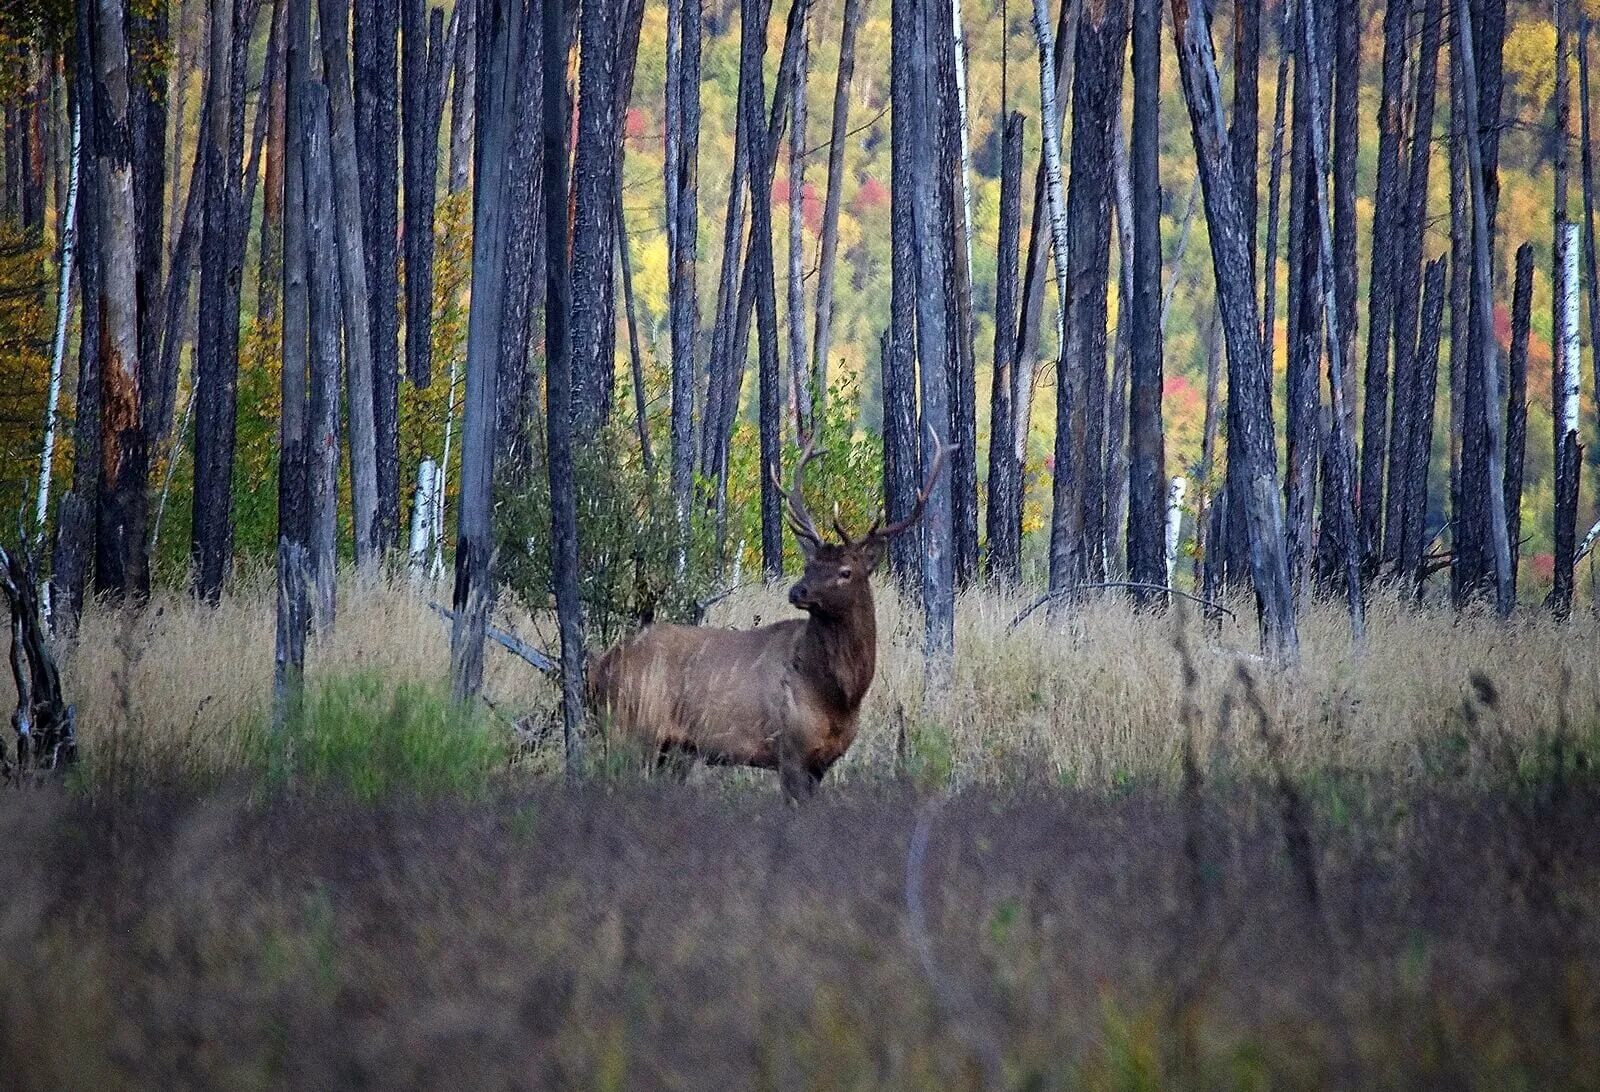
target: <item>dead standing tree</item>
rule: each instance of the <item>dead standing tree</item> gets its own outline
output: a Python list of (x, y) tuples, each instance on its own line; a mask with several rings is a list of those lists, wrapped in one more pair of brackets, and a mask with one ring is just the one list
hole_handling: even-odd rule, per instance
[(1299, 657), (1294, 603), (1284, 546), (1282, 514), (1277, 491), (1269, 379), (1259, 366), (1260, 328), (1248, 258), (1248, 227), (1243, 219), (1231, 157), (1213, 45), (1204, 9), (1190, 7), (1186, 0), (1172, 0), (1171, 11), (1181, 76), (1201, 178), (1229, 362), (1238, 361), (1239, 384), (1229, 395), (1238, 401), (1242, 431), (1229, 439), (1240, 448), (1245, 520), (1249, 535), (1251, 568), (1262, 621), (1263, 644), (1284, 661)]

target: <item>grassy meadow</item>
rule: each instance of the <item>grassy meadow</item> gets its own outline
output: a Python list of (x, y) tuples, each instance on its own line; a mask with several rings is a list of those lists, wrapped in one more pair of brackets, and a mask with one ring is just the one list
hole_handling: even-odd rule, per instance
[[(1258, 660), (1248, 602), (1218, 627), (1191, 610), (1139, 616), (1115, 599), (1012, 624), (1029, 600), (974, 591), (959, 603), (956, 679), (936, 704), (923, 702), (919, 619), (887, 589), (879, 590), (880, 664), (859, 741), (808, 808), (785, 806), (769, 773), (698, 769), (685, 785), (653, 779), (637, 760), (595, 739), (581, 779), (564, 782), (550, 686), (520, 659), (490, 651), (483, 706), (462, 710), (446, 698), (447, 631), (425, 588), (344, 583), (337, 626), (314, 649), (305, 704), (280, 733), (269, 730), (272, 589), (246, 582), (214, 610), (160, 596), (139, 616), (91, 610), (62, 664), (85, 758), (65, 787), (4, 794), (0, 817), (0, 1068), (9, 1087), (1154, 1088), (1594, 1087), (1600, 1070), (1600, 658), (1590, 611), (1561, 626), (1531, 610), (1509, 623), (1374, 602), (1366, 646), (1354, 649), (1337, 605), (1307, 612), (1302, 665), (1281, 672)], [(789, 615), (780, 589), (750, 588), (716, 605), (712, 622), (742, 626)], [(552, 643), (546, 620), (508, 611), (500, 622), (540, 646)]]

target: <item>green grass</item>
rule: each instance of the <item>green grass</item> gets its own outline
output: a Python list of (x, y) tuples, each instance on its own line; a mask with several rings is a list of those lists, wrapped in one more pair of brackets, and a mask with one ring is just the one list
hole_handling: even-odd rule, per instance
[(260, 729), (260, 765), (267, 788), (277, 791), (343, 791), (366, 803), (399, 793), (418, 797), (481, 796), (512, 758), (512, 735), (491, 720), (481, 706), (455, 703), (442, 683), (396, 682), (373, 671), (333, 677), (314, 684), (280, 730)]

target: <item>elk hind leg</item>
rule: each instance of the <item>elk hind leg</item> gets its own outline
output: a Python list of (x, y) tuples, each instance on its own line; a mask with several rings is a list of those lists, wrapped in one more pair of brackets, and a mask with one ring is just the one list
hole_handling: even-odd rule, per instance
[(695, 757), (693, 751), (675, 743), (663, 743), (658, 750), (655, 765), (655, 773), (657, 777), (681, 784), (686, 781), (692, 768)]

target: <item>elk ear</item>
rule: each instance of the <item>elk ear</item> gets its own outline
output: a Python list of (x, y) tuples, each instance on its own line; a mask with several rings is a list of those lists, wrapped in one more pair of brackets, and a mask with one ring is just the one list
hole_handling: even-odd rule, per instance
[(863, 543), (863, 548), (866, 568), (868, 573), (875, 571), (886, 555), (888, 543), (887, 537), (875, 533), (869, 535)]

